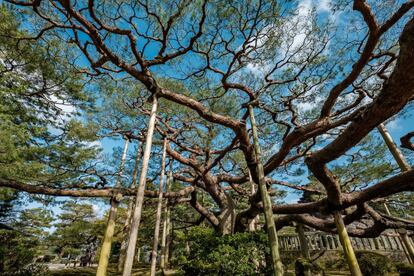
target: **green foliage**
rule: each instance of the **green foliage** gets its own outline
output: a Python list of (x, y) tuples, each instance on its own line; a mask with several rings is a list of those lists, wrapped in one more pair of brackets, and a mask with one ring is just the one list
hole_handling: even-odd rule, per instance
[(348, 265), (345, 258), (344, 253), (341, 251), (338, 252), (330, 251), (326, 253), (320, 258), (316, 261), (318, 265), (319, 266), (323, 268), (327, 271), (329, 270), (338, 271), (348, 271), (349, 269)]
[(47, 234), (44, 228), (49, 228), (53, 219), (52, 215), (50, 210), (47, 210), (43, 208), (31, 208), (33, 209), (28, 209), (21, 211), (19, 221), (14, 224), (15, 227), (23, 232), (28, 235), (39, 238), (40, 240), (44, 238)]
[(266, 266), (265, 264), (269, 254), (267, 247), (267, 235), (263, 232), (254, 232), (238, 233), (231, 235), (220, 236), (216, 234), (212, 228), (203, 227), (199, 226), (191, 229), (184, 238), (185, 242), (189, 242), (189, 250), (188, 254), (179, 255), (176, 260), (185, 272), (186, 275), (246, 275), (265, 274), (269, 272), (271, 266)]
[(55, 248), (56, 253), (62, 256), (69, 255), (79, 255), (82, 249), (87, 246), (96, 242), (102, 234), (104, 230), (104, 220), (97, 219), (92, 207), (92, 205), (78, 202), (76, 201), (67, 201), (62, 207), (62, 214), (58, 215), (59, 223), (55, 224), (56, 230), (48, 239)]
[(17, 271), (22, 268), (31, 263), (35, 257), (38, 244), (38, 241), (27, 235), (16, 231), (0, 230), (0, 274), (4, 272), (12, 273)]
[(52, 218), (51, 212), (42, 208), (34, 208), (21, 211), (19, 215), (15, 215), (13, 219), (8, 223), (8, 227), (4, 230), (0, 228), (0, 272), (15, 273), (12, 275), (44, 275), (41, 273), (46, 273), (43, 266), (34, 263), (36, 256), (41, 255), (45, 244), (45, 238), (48, 233), (44, 230), (51, 226)]
[(308, 260), (302, 258), (298, 258), (295, 262), (295, 275), (298, 276), (303, 276), (307, 275), (305, 273), (306, 271), (310, 271), (314, 276), (319, 275), (323, 272), (322, 268), (317, 263), (313, 263)]
[(42, 265), (33, 263), (34, 260), (37, 254), (37, 248), (40, 242), (28, 234), (15, 231), (4, 230), (0, 230), (0, 251), (0, 274), (11, 275), (46, 275), (47, 270)]
[(1, 165), (0, 172), (0, 178), (22, 181), (46, 182), (50, 184), (70, 179), (76, 179), (80, 174), (75, 172), (85, 166), (86, 161), (96, 156), (97, 150), (88, 146), (86, 142), (90, 142), (96, 138), (90, 130), (75, 120), (75, 116), (90, 103), (84, 92), (82, 79), (69, 66), (64, 54), (56, 42), (52, 40), (45, 45), (43, 40), (16, 40), (16, 36), (27, 37), (25, 33), (20, 30), (19, 14), (9, 11), (2, 5), (0, 9), (0, 51), (2, 56), (0, 66), (0, 161)]
[(356, 252), (356, 256), (363, 275), (369, 276), (371, 275), (382, 276), (386, 276), (390, 272), (394, 271), (395, 267), (391, 260), (385, 256), (371, 251), (360, 251)]
[(19, 204), (18, 198), (18, 194), (19, 193), (14, 190), (9, 189), (5, 188), (0, 188), (0, 223), (7, 223), (13, 216), (14, 211), (15, 207)]

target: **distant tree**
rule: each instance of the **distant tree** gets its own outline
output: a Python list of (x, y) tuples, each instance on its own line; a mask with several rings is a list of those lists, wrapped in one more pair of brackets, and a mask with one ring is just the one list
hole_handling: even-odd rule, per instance
[[(89, 246), (93, 247), (99, 244), (100, 238), (103, 235), (105, 222), (104, 218), (98, 218), (91, 204), (71, 200), (64, 203), (62, 207), (62, 213), (57, 216), (58, 222), (53, 225), (57, 228), (48, 238), (50, 244), (54, 247), (57, 254), (61, 257), (72, 255), (82, 255), (82, 250), (86, 250)], [(98, 250), (96, 247), (94, 251)]]

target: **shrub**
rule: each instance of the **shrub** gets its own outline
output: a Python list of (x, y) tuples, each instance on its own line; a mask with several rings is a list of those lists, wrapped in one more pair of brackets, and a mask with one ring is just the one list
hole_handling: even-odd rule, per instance
[(2, 245), (0, 248), (0, 274), (5, 273), (9, 273), (11, 274), (26, 266), (31, 263), (34, 259), (36, 252), (37, 241), (34, 241), (28, 237), (16, 231), (0, 230), (0, 244)]
[[(314, 276), (319, 275), (323, 275), (323, 270), (321, 266), (319, 264), (310, 262), (309, 260), (302, 258), (298, 258), (295, 262), (295, 275), (298, 276), (307, 276), (312, 275)], [(310, 272), (310, 274), (305, 272), (308, 271)]]
[(11, 275), (22, 276), (46, 276), (50, 275), (50, 271), (49, 271), (48, 267), (42, 264), (33, 263), (26, 266), (25, 268), (21, 269)]
[(343, 252), (337, 251), (325, 251), (323, 255), (315, 262), (326, 271), (330, 270), (339, 271), (348, 271), (348, 266), (344, 256)]
[(268, 261), (270, 252), (267, 247), (267, 235), (263, 232), (254, 232), (238, 233), (231, 235), (218, 236), (211, 228), (201, 227), (195, 227), (186, 235), (185, 239), (189, 242), (190, 247), (190, 251), (188, 255), (184, 257), (178, 256), (176, 258), (177, 264), (181, 266), (186, 275), (251, 275), (264, 274), (269, 275), (271, 268)]
[(394, 271), (395, 268), (391, 260), (385, 256), (381, 254), (370, 251), (360, 251), (356, 253), (357, 259), (363, 275), (372, 276), (370, 275), (382, 276), (386, 276), (390, 272)]

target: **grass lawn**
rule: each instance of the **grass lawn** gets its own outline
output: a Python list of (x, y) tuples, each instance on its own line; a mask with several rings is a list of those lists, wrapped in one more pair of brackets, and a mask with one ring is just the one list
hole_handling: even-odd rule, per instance
[[(79, 267), (77, 268), (71, 268), (59, 270), (51, 271), (50, 275), (55, 276), (91, 276), (96, 274), (96, 267)], [(133, 270), (132, 275), (150, 275), (150, 269), (149, 265), (140, 265), (139, 267), (135, 267)], [(110, 276), (117, 276), (122, 274), (116, 272), (116, 267), (114, 266), (115, 267), (110, 267), (109, 266), (107, 275)], [(180, 275), (177, 271), (173, 270), (167, 270), (164, 275)], [(157, 271), (157, 275), (162, 275), (161, 271)]]

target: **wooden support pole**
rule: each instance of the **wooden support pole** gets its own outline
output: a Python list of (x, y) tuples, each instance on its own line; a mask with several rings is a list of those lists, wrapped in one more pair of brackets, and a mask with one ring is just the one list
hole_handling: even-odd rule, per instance
[(411, 168), (406, 159), (405, 158), (402, 153), (394, 142), (391, 136), (383, 124), (380, 124), (377, 128), (392, 155), (402, 171), (404, 172), (410, 170)]
[(157, 207), (155, 225), (153, 240), (153, 246), (151, 255), (151, 259), (150, 276), (155, 276), (156, 270), (157, 255), (158, 249), (159, 234), (161, 218), (162, 205), (163, 197), (165, 170), (166, 149), (167, 143), (168, 142), (167, 138), (164, 138), (163, 147), (162, 159), (161, 164), (161, 170), (159, 188), (159, 193)]
[(141, 251), (141, 247), (138, 247), (136, 255), (136, 262), (139, 263), (140, 261)]
[[(128, 200), (128, 208), (123, 230), (123, 236), (120, 249), (120, 253), (118, 263), (118, 272), (121, 273), (124, 266), (126, 256), (126, 252), (129, 239), (129, 233), (132, 214), (133, 209), (134, 205), (134, 197), (130, 197)], [(131, 184), (131, 188), (135, 188), (136, 184), (136, 182), (139, 166), (139, 162), (142, 152), (141, 142), (138, 142), (135, 163), (133, 171)]]
[(352, 276), (362, 276), (362, 274), (352, 246), (351, 241), (349, 237), (344, 223), (341, 215), (338, 211), (334, 211), (334, 218), (339, 238), (342, 245), (345, 256)]
[(134, 210), (131, 223), (130, 235), (130, 239), (128, 244), (126, 258), (123, 272), (123, 276), (129, 276), (131, 275), (135, 252), (138, 235), (139, 226), (142, 213), (142, 209), (144, 198), (144, 194), (146, 183), (146, 179), (148, 167), (149, 158), (150, 158), (153, 136), (155, 125), (156, 120), (157, 102), (157, 98), (154, 94), (153, 99), (151, 113), (149, 121), (145, 147), (142, 164), (142, 166), (136, 198)]
[[(380, 134), (394, 158), (403, 173), (404, 172), (410, 170), (411, 168), (409, 164), (402, 153), (394, 142), (391, 136), (383, 124), (380, 124), (377, 128)], [(400, 234), (400, 238), (404, 245), (404, 251), (409, 262), (414, 264), (414, 253), (413, 244), (407, 239)], [(391, 214), (388, 207), (386, 203), (383, 204), (388, 215), (392, 215)]]
[(411, 256), (414, 256), (414, 247), (411, 240), (410, 239), (408, 235), (406, 230), (404, 229), (403, 229), (399, 232), (400, 234), (400, 236), (406, 251), (409, 253), (409, 258), (408, 258), (411, 263), (413, 263), (413, 259), (411, 259)]
[[(122, 194), (117, 194), (115, 197), (111, 198), (111, 207), (109, 213), (107, 225), (105, 232), (100, 254), (99, 262), (96, 274), (98, 276), (106, 276), (107, 270), (111, 250), (111, 246), (114, 233), (116, 216), (117, 210), (119, 203), (122, 198)], [(124, 169), (129, 142), (129, 139), (125, 138), (124, 147), (121, 159), (120, 167), (118, 172), (117, 181), (115, 186), (116, 188), (120, 187), (121, 183), (122, 174)]]
[(169, 261), (171, 257), (172, 256), (173, 256), (174, 245), (173, 240), (174, 242), (174, 224), (172, 220), (171, 219), (171, 208), (169, 208), (168, 211), (169, 212), (168, 216), (169, 220), (168, 219), (169, 230), (167, 231), (168, 235), (167, 234), (166, 251), (165, 255), (166, 263), (166, 267), (170, 266), (169, 265)]
[(257, 167), (258, 184), (260, 192), (263, 205), (265, 219), (266, 225), (266, 230), (268, 235), (270, 246), (271, 256), (273, 271), (273, 275), (278, 276), (283, 276), (283, 265), (280, 258), (278, 240), (272, 207), (271, 199), (267, 190), (263, 166), (261, 162), (261, 154), (256, 125), (253, 108), (253, 106), (249, 104), (249, 110), (251, 126), (253, 134), (253, 140), (254, 144), (255, 156)]
[[(169, 239), (170, 235), (169, 236), (170, 230), (170, 207), (168, 206), (169, 202), (167, 197), (165, 204), (164, 215), (163, 228), (161, 244), (161, 251), (160, 268), (163, 270), (168, 267), (168, 245), (167, 243)], [(168, 174), (166, 189), (166, 192), (169, 192), (171, 188), (172, 178), (172, 169), (173, 161), (171, 158), (170, 163), (170, 168)]]

